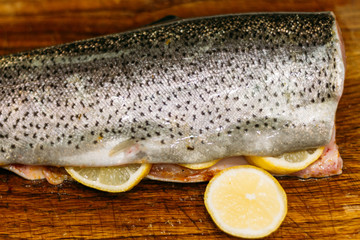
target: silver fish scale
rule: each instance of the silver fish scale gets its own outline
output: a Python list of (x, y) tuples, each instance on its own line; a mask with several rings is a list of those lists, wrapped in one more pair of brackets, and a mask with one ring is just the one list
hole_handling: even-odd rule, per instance
[(0, 61), (0, 88), (1, 92), (0, 111), (0, 163), (5, 164), (10, 163), (91, 166), (108, 166), (141, 161), (178, 163), (201, 162), (233, 155), (277, 155), (282, 153), (324, 145), (330, 140), (337, 105), (343, 89), (344, 67), (339, 39), (334, 17), (330, 12), (309, 14), (241, 14), (179, 21), (152, 26), (133, 31), (2, 57)]

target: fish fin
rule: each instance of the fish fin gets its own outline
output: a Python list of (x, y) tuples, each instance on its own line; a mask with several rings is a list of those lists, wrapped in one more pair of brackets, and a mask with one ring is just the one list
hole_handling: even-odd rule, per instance
[(174, 15), (170, 15), (166, 16), (158, 20), (146, 25), (147, 26), (152, 26), (161, 24), (174, 22), (180, 20), (181, 20), (181, 18)]
[(129, 139), (122, 142), (121, 142), (113, 147), (109, 152), (108, 156), (111, 157), (112, 157), (120, 153), (120, 152), (124, 152), (128, 150), (135, 145), (135, 142), (133, 140)]
[(63, 156), (58, 160), (62, 162), (62, 166), (78, 166), (99, 167), (103, 167), (116, 166), (126, 164), (139, 163), (146, 162), (146, 153), (142, 150), (142, 146), (138, 143), (133, 140), (129, 139), (124, 139), (123, 141), (119, 141), (119, 139), (114, 139), (116, 140), (102, 141), (101, 143), (97, 144), (96, 148), (87, 149), (86, 151), (82, 152), (68, 156)]

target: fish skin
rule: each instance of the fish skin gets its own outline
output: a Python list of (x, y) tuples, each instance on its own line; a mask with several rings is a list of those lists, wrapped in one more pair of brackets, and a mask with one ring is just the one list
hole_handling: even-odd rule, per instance
[(176, 21), (122, 33), (6, 56), (0, 57), (0, 164), (18, 163), (32, 165), (75, 166), (110, 166), (136, 162), (167, 163), (196, 163), (236, 155), (273, 155), (325, 145), (330, 141), (338, 102), (342, 94), (344, 79), (344, 59), (342, 46), (334, 15), (329, 12), (319, 13), (282, 13), (229, 15)]

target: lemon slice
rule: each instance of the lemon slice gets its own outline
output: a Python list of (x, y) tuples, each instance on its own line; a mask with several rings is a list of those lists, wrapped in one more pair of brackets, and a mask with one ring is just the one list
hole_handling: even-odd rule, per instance
[(241, 166), (237, 166), (225, 169), (215, 176), (209, 183), (206, 189), (204, 199), (206, 207), (213, 220), (220, 229), (229, 234), (237, 237), (248, 238), (259, 238), (267, 236), (276, 230), (285, 218), (287, 211), (287, 198), (285, 192), (276, 179), (267, 172), (254, 166), (246, 165)]
[(179, 165), (187, 168), (196, 170), (208, 168), (214, 165), (219, 161), (221, 160), (219, 159), (215, 159), (217, 160), (213, 160), (208, 162), (199, 163), (185, 164), (179, 164)]
[(325, 147), (320, 147), (315, 149), (300, 151), (289, 153), (285, 153), (279, 156), (275, 157), (248, 156), (245, 157), (248, 162), (271, 172), (275, 174), (288, 174), (299, 171), (305, 168), (318, 159), (321, 155)]
[(97, 189), (102, 191), (113, 192), (122, 192), (127, 191), (131, 189), (136, 185), (147, 175), (151, 168), (151, 164), (147, 164), (132, 164), (120, 166), (108, 167), (89, 167), (85, 168), (79, 167), (65, 167), (66, 171), (77, 181), (89, 187)]

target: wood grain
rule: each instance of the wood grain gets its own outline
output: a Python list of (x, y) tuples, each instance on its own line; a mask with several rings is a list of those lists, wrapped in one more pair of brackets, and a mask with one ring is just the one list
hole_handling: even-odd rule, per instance
[[(60, 1), (40, 0), (1, 0), (0, 5), (0, 54), (4, 54), (132, 29), (149, 23), (170, 14), (186, 18), (191, 17), (239, 12), (274, 11), (334, 11), (338, 19), (344, 37), (347, 59), (346, 81), (343, 98), (340, 103), (337, 115), (337, 139), (344, 162), (344, 174), (335, 177), (303, 181), (292, 178), (282, 178), (280, 182), (288, 194), (289, 211), (287, 217), (279, 230), (267, 239), (360, 239), (360, 165), (359, 160), (360, 136), (360, 5), (359, 1), (280, 1), (237, 1), (233, 0), (219, 1), (204, 0), (200, 1), (174, 0), (163, 1), (147, 0), (125, 1), (116, 0), (110, 1), (64, 0)], [(0, 228), (0, 239), (120, 239), (234, 239), (218, 230), (207, 213), (203, 203), (203, 194), (207, 184), (178, 184), (158, 182), (147, 180), (143, 181), (130, 192), (121, 194), (109, 194), (90, 189), (73, 182), (66, 182), (59, 186), (53, 186), (43, 181), (30, 181), (24, 180), (4, 170), (0, 170), (0, 214), (2, 221)]]

